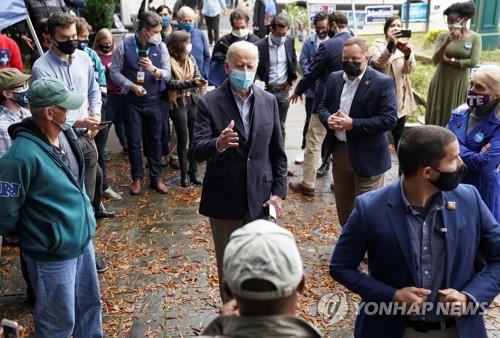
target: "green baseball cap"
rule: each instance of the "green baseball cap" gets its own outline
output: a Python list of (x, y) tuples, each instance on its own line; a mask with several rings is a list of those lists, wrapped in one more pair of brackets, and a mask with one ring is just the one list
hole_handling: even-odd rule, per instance
[(30, 79), (31, 75), (20, 72), (17, 68), (5, 68), (0, 70), (0, 91), (17, 87), (22, 85)]
[(59, 106), (71, 110), (79, 109), (85, 101), (85, 95), (69, 91), (64, 85), (63, 83), (55, 79), (47, 78), (42, 79), (36, 80), (32, 83), (27, 95), (27, 98), (31, 107), (36, 107), (40, 108), (52, 106)]

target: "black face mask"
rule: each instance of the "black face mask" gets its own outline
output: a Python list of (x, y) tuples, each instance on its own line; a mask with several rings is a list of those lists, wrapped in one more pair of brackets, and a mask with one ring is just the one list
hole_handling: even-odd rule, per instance
[(78, 46), (78, 40), (69, 40), (62, 42), (56, 41), (57, 43), (57, 47), (62, 53), (70, 55), (74, 53), (74, 52)]
[(330, 38), (334, 37), (336, 33), (335, 32), (334, 30), (328, 30), (328, 34), (329, 38)]
[(78, 49), (83, 50), (87, 47), (88, 47), (89, 41), (90, 40), (78, 40)]
[(450, 172), (442, 172), (434, 168), (432, 168), (440, 173), (439, 179), (429, 182), (435, 186), (435, 187), (442, 191), (447, 191), (454, 190), (459, 184), (465, 176), (467, 172), (467, 166), (463, 163), (456, 171)]
[(344, 61), (343, 63), (342, 61), (344, 71), (348, 76), (355, 77), (359, 76), (362, 72), (361, 67), (360, 69), (361, 63), (362, 62), (358, 62)]
[(329, 32), (327, 30), (319, 31), (321, 30), (316, 30), (316, 33), (319, 38), (322, 39), (326, 38)]
[(99, 46), (100, 50), (104, 53), (108, 53), (112, 51), (112, 46), (107, 46), (99, 44)]

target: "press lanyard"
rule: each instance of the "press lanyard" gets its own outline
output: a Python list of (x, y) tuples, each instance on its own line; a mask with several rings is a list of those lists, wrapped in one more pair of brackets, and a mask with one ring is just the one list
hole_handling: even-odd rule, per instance
[[(139, 51), (137, 41), (137, 36), (134, 37), (134, 41), (136, 52), (139, 59)], [(149, 54), (151, 47), (150, 45), (146, 50), (146, 54), (149, 55)]]

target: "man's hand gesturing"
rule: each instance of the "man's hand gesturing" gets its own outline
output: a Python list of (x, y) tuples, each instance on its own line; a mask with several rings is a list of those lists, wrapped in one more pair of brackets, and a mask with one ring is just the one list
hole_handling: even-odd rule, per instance
[(219, 151), (222, 151), (228, 148), (231, 148), (238, 147), (238, 139), (239, 141), (238, 133), (233, 131), (234, 125), (234, 120), (231, 120), (229, 124), (220, 134), (217, 140), (216, 146)]

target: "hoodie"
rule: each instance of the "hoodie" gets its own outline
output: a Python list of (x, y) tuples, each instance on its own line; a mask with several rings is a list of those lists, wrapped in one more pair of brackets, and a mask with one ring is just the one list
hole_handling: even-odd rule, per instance
[(81, 255), (84, 249), (95, 233), (96, 224), (91, 204), (84, 187), (84, 167), (83, 156), (76, 140), (76, 136), (71, 129), (65, 132), (70, 145), (78, 160), (80, 171), (78, 180), (73, 177), (70, 170), (58, 156), (55, 149), (30, 117), (9, 127), (9, 134), (14, 141), (12, 146), (0, 159), (0, 220), (0, 235), (15, 235), (19, 237), (19, 245), (23, 253), (36, 260), (45, 261), (67, 260)]

